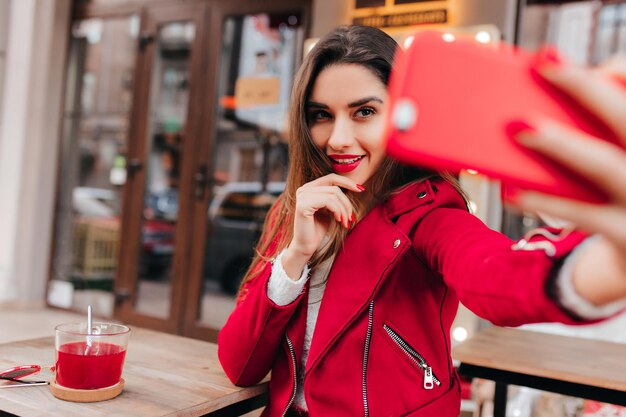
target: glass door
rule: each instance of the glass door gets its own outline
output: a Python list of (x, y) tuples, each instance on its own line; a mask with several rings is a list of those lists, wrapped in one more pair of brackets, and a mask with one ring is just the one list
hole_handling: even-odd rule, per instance
[(213, 13), (211, 29), (221, 28), (214, 54), (218, 59), (209, 78), (215, 80), (208, 89), (205, 102), (207, 125), (207, 133), (198, 153), (197, 178), (206, 178), (206, 195), (198, 198), (194, 213), (195, 230), (192, 236), (191, 273), (187, 299), (196, 301), (189, 305), (186, 312), (185, 334), (214, 341), (218, 332), (234, 307), (236, 294), (242, 277), (250, 263), (267, 211), (284, 188), (288, 163), (287, 142), (284, 135), (293, 76), (300, 63), (306, 25), (306, 1), (288, 5), (276, 1), (265, 4), (262, 10), (253, 10), (248, 14), (220, 10)]
[(126, 323), (213, 341), (232, 309), (242, 275), (250, 262), (267, 210), (283, 190), (287, 169), (287, 143), (284, 135), (292, 79), (300, 62), (312, 0), (267, 0), (160, 2), (140, 1), (133, 7), (84, 5), (72, 26), (63, 129), (55, 237), (47, 303), (60, 307), (83, 310), (91, 303), (97, 316), (113, 317)]
[(125, 163), (130, 143), (129, 130), (135, 80), (135, 67), (140, 20), (139, 13), (105, 18), (86, 18), (75, 21), (71, 28), (60, 158), (59, 183), (54, 240), (47, 302), (53, 306), (83, 310), (91, 303), (95, 314), (101, 317), (113, 317), (113, 289), (114, 279), (120, 268), (118, 256), (122, 241), (120, 224), (123, 190), (126, 178)]
[(198, 136), (199, 117), (198, 102), (202, 90), (200, 74), (203, 59), (201, 30), (205, 15), (205, 4), (155, 8), (147, 10), (146, 21), (139, 35), (140, 57), (137, 73), (138, 86), (136, 90), (135, 111), (136, 123), (131, 131), (134, 141), (126, 163), (128, 180), (124, 210), (124, 248), (120, 256), (124, 258), (125, 270), (119, 274), (116, 289), (118, 304), (117, 316), (122, 320), (165, 331), (179, 332), (178, 325), (184, 305), (181, 297), (189, 264), (187, 260), (188, 238), (192, 226), (188, 213), (191, 194), (191, 168)]

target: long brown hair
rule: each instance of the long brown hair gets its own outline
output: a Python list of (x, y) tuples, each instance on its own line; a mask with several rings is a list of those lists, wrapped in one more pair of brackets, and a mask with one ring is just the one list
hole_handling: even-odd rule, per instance
[[(328, 66), (340, 64), (358, 64), (368, 69), (387, 86), (392, 67), (394, 56), (399, 50), (397, 43), (383, 31), (372, 27), (354, 25), (338, 27), (321, 39), (307, 55), (295, 78), (290, 105), (289, 126), (289, 169), (284, 192), (269, 212), (254, 258), (242, 282), (242, 286), (261, 272), (263, 263), (277, 254), (289, 244), (293, 236), (293, 227), (296, 191), (301, 186), (315, 179), (334, 172), (324, 151), (314, 145), (307, 121), (306, 105), (317, 77)], [(353, 205), (357, 219), (361, 218), (375, 205), (386, 198), (392, 191), (409, 182), (437, 175), (431, 171), (402, 165), (390, 158), (386, 158), (378, 171), (364, 184), (366, 188), (364, 198), (357, 199), (351, 191), (344, 191)], [(328, 243), (318, 250), (309, 263), (312, 268), (337, 252), (340, 248), (348, 231), (336, 222), (331, 222)], [(368, 201), (364, 205), (361, 201)]]

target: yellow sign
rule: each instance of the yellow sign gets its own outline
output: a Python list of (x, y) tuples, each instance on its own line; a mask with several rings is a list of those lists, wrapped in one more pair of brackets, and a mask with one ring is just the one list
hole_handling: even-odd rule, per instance
[(435, 10), (415, 11), (401, 13), (374, 15), (352, 18), (354, 24), (384, 28), (385, 27), (412, 26), (430, 24), (444, 24), (448, 22), (447, 11), (446, 9), (439, 9)]
[(417, 26), (446, 26), (451, 23), (449, 7), (447, 0), (430, 1), (431, 0), (388, 0), (376, 2), (372, 0), (365, 0), (361, 2), (363, 6), (368, 5), (371, 7), (354, 8), (352, 12), (352, 23), (357, 24), (381, 28), (389, 33), (390, 29), (394, 31), (403, 28), (411, 28)]
[(279, 77), (271, 77), (242, 77), (237, 79), (235, 86), (235, 99), (236, 107), (242, 108), (279, 104), (280, 82)]

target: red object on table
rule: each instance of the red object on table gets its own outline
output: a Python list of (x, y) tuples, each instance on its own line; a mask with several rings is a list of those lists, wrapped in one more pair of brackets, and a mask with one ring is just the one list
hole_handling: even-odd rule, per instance
[(88, 347), (86, 342), (76, 342), (64, 344), (59, 348), (56, 366), (56, 379), (57, 383), (67, 388), (80, 389), (97, 389), (116, 385), (120, 380), (126, 351), (123, 347), (109, 343), (93, 341), (92, 345)]

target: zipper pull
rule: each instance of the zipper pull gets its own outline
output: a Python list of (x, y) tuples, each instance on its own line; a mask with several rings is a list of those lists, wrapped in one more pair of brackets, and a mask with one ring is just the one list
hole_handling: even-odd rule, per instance
[(429, 365), (424, 368), (424, 388), (428, 390), (433, 389), (434, 387), (434, 383), (432, 369)]

